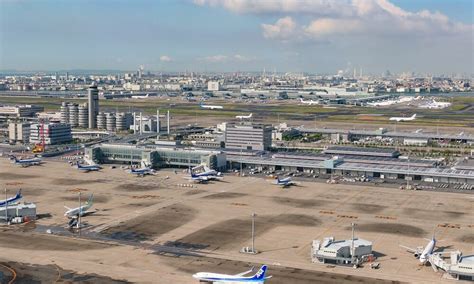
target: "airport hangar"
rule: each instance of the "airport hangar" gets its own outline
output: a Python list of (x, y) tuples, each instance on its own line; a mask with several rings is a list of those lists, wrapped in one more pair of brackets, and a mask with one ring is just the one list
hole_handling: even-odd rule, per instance
[(322, 175), (350, 176), (354, 177), (361, 176), (376, 178), (383, 180), (403, 180), (460, 184), (458, 183), (474, 184), (474, 171), (468, 170), (458, 170), (447, 168), (439, 168), (436, 160), (404, 159), (398, 159), (398, 151), (388, 149), (343, 147), (339, 146), (330, 148), (323, 153), (277, 153), (273, 154), (261, 151), (244, 151), (228, 149), (215, 150), (151, 145), (140, 146), (127, 144), (101, 144), (85, 149), (85, 158), (100, 163), (120, 163), (124, 164), (145, 162), (155, 168), (170, 167), (186, 167), (204, 165), (217, 170), (248, 168), (265, 169), (279, 171), (296, 171)]

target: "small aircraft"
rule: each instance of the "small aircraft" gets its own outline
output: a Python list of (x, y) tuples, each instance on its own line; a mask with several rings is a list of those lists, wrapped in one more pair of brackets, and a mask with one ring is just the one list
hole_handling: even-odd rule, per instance
[(95, 164), (93, 165), (81, 165), (78, 161), (76, 164), (78, 170), (86, 172), (94, 171), (98, 171), (102, 168), (100, 166)]
[(15, 156), (11, 155), (10, 157), (15, 165), (19, 165), (23, 167), (27, 167), (36, 165), (40, 165), (42, 162), (43, 161), (39, 158), (35, 157), (36, 158), (26, 159), (19, 159)]
[(300, 102), (303, 104), (310, 105), (316, 105), (320, 103), (318, 101), (308, 100), (306, 101), (302, 98), (300, 98)]
[(431, 239), (424, 239), (428, 241), (427, 245), (424, 247), (411, 248), (406, 246), (400, 245), (400, 247), (402, 247), (413, 254), (415, 258), (418, 258), (421, 263), (424, 264), (427, 262), (429, 262), (429, 258), (431, 254), (433, 254), (436, 244), (436, 240), (434, 232), (433, 235)]
[(414, 114), (410, 117), (392, 117), (388, 120), (393, 121), (401, 122), (406, 121), (411, 121), (415, 120), (416, 116), (416, 114)]
[(92, 213), (87, 211), (92, 207), (93, 203), (93, 194), (91, 194), (85, 204), (79, 207), (75, 208), (70, 208), (66, 206), (64, 206), (67, 210), (64, 215), (65, 216), (69, 218), (75, 218), (79, 216), (81, 216), (81, 217), (87, 214)]
[[(215, 170), (211, 169), (206, 166), (199, 166), (192, 168), (191, 171), (196, 176), (202, 177), (204, 176), (209, 177), (215, 176), (219, 176), (223, 175), (219, 172)], [(202, 171), (200, 172), (195, 173), (195, 171), (200, 168), (202, 168)]]
[(217, 109), (223, 109), (223, 106), (215, 105), (205, 105), (202, 103), (200, 103), (199, 106), (204, 109), (216, 110)]
[(193, 275), (192, 274), (193, 278), (197, 279), (201, 282), (216, 283), (264, 283), (268, 279), (272, 277), (270, 276), (264, 277), (267, 269), (267, 265), (263, 265), (258, 271), (257, 273), (252, 276), (244, 276), (253, 272), (253, 267), (251, 270), (247, 271), (237, 274), (233, 275), (213, 273), (207, 272), (200, 272)]
[(279, 185), (283, 187), (288, 187), (294, 185), (296, 185), (296, 183), (292, 181), (291, 177), (286, 177), (288, 178), (280, 179), (278, 176), (274, 184), (277, 185)]
[(251, 118), (253, 114), (251, 113), (248, 115), (239, 115), (235, 117), (238, 119), (242, 119), (240, 120), (245, 119), (249, 119)]
[(14, 204), (18, 202), (19, 200), (23, 198), (22, 194), (21, 193), (21, 188), (16, 194), (14, 197), (11, 197), (4, 200), (0, 200), (0, 207), (2, 206)]

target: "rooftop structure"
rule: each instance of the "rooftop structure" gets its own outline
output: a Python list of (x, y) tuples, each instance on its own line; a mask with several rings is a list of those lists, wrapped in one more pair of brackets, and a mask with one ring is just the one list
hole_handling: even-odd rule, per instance
[(393, 149), (381, 148), (357, 147), (337, 146), (330, 146), (322, 152), (326, 154), (339, 155), (353, 155), (364, 156), (381, 157), (397, 158), (400, 154), (397, 150)]

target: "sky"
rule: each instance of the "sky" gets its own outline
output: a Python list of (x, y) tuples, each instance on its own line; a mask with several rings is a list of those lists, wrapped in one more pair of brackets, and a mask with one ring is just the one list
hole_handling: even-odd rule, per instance
[(438, 74), (466, 73), (473, 74), (474, 58), (474, 5), (472, 0), (132, 0), (0, 0), (0, 70), (45, 71), (83, 69), (98, 70), (135, 70), (142, 65), (145, 70), (158, 71), (235, 72), (239, 71), (302, 72), (333, 74), (340, 70), (356, 70), (365, 74), (379, 74), (384, 71)]

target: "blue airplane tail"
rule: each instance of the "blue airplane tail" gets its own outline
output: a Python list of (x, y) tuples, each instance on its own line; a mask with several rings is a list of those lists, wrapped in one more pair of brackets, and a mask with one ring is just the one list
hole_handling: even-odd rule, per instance
[(22, 197), (21, 191), (22, 191), (20, 188), (15, 197), (17, 199), (21, 199)]
[(263, 280), (265, 279), (265, 275), (267, 268), (266, 264), (265, 266), (264, 264), (259, 270), (251, 279), (252, 280)]

